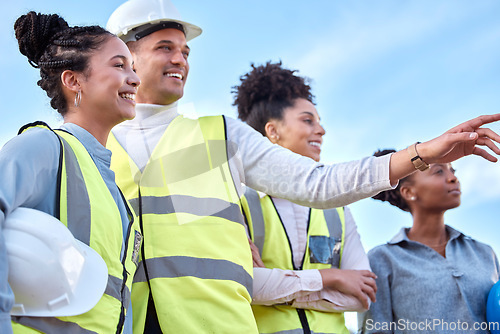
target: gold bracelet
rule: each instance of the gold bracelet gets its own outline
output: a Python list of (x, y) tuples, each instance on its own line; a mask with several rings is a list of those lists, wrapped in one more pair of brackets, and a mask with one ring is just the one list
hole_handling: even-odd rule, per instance
[(411, 161), (416, 169), (422, 171), (424, 171), (429, 168), (429, 164), (422, 160), (417, 151), (416, 146), (418, 144), (420, 144), (420, 142), (416, 142), (415, 144), (411, 145), (407, 148)]

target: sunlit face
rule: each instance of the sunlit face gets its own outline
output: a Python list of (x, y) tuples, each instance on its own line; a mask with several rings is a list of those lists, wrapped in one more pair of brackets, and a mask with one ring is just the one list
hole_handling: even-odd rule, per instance
[(135, 115), (135, 97), (140, 81), (138, 77), (134, 72), (132, 67), (133, 65), (132, 57), (126, 45), (118, 38), (113, 36), (108, 38), (94, 54), (89, 58), (89, 70), (81, 81), (81, 92), (82, 96), (80, 109), (91, 114), (92, 119), (102, 124), (115, 125), (125, 120), (132, 119)]
[(324, 129), (320, 124), (320, 119), (314, 104), (303, 98), (295, 99), (294, 105), (284, 109), (282, 120), (275, 122), (276, 126), (276, 137), (273, 138), (269, 133), (268, 136), (272, 141), (298, 154), (311, 158), (316, 161), (320, 161), (322, 138), (325, 133)]
[(189, 70), (188, 57), (190, 50), (187, 45), (184, 33), (176, 29), (169, 28), (157, 31), (134, 43), (138, 43), (131, 50), (134, 57), (136, 74), (141, 78), (142, 84), (138, 92), (137, 102), (142, 103), (165, 105), (171, 104), (182, 97), (185, 84)]
[(449, 163), (444, 164), (431, 164), (429, 169), (423, 172), (418, 172), (412, 175), (413, 183), (412, 188), (415, 200), (414, 201), (417, 206), (424, 210), (440, 212), (460, 206), (461, 198), (460, 183), (455, 175), (455, 171)]

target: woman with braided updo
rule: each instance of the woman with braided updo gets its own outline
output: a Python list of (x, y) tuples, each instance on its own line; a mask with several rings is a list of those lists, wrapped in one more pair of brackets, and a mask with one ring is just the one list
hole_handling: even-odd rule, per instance
[[(135, 116), (135, 95), (140, 82), (132, 67), (132, 57), (127, 47), (119, 38), (98, 26), (70, 27), (59, 15), (48, 15), (29, 12), (16, 20), (14, 27), (20, 50), (32, 66), (40, 70), (39, 86), (47, 92), (52, 107), (61, 114), (64, 122), (59, 130), (52, 130), (45, 123), (37, 122), (23, 126), (19, 135), (9, 141), (0, 152), (0, 226), (12, 211), (21, 206), (46, 212), (63, 222), (78, 240), (88, 245), (101, 255), (108, 268), (108, 281), (106, 289), (98, 303), (88, 312), (78, 315), (59, 316), (56, 305), (52, 306), (54, 317), (13, 316), (11, 327), (9, 312), (14, 299), (7, 283), (6, 256), (3, 237), (0, 233), (0, 333), (14, 332), (75, 333), (131, 333), (129, 310), (131, 281), (137, 265), (137, 251), (142, 239), (134, 216), (115, 183), (114, 173), (109, 169), (111, 154), (105, 147), (108, 134), (113, 126)], [(49, 288), (41, 285), (40, 290)], [(71, 302), (71, 292), (67, 292)]]
[[(311, 209), (286, 200), (247, 189), (243, 206), (251, 237), (254, 242), (252, 246), (255, 260), (254, 277), (253, 309), (260, 333), (271, 333), (289, 331), (296, 333), (347, 333), (343, 311), (364, 311), (375, 298), (375, 276), (371, 271), (353, 218), (348, 207), (328, 210)], [(261, 66), (252, 66), (252, 71), (241, 77), (241, 83), (236, 89), (235, 104), (238, 108), (238, 116), (272, 142), (318, 162), (320, 158), (322, 140), (325, 130), (320, 124), (320, 118), (314, 104), (311, 89), (306, 79), (297, 75), (294, 71), (283, 68), (281, 63), (268, 63)], [(294, 187), (293, 183), (285, 186)]]
[[(411, 214), (414, 222), (410, 228), (404, 228), (386, 244), (374, 248), (368, 254), (373, 271), (377, 276), (377, 301), (371, 305), (370, 309), (364, 316), (364, 333), (490, 333), (486, 327), (486, 303), (488, 292), (499, 277), (499, 266), (497, 258), (491, 247), (467, 236), (445, 224), (444, 215), (446, 211), (458, 207), (461, 201), (460, 183), (450, 163), (434, 163), (426, 170), (403, 178), (395, 189), (382, 192), (372, 198), (385, 201)], [(374, 156), (380, 156), (394, 152), (394, 150), (377, 151)], [(414, 328), (421, 323), (431, 325)]]

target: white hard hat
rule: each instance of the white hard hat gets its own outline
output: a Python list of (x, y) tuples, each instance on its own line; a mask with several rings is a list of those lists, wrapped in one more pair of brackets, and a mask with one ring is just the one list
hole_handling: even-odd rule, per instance
[(70, 316), (85, 313), (95, 306), (103, 295), (108, 281), (107, 267), (103, 259), (91, 248), (73, 237), (67, 227), (54, 217), (41, 211), (27, 208), (17, 208), (5, 219), (3, 231), (8, 257), (8, 279), (15, 296), (15, 303), (11, 311), (11, 315), (27, 316)]
[(175, 24), (180, 25), (186, 36), (186, 42), (200, 35), (202, 31), (201, 27), (183, 21), (178, 11), (170, 0), (129, 0), (124, 3), (115, 10), (111, 15), (107, 23), (106, 29), (121, 38), (124, 42), (135, 41), (158, 30), (173, 27), (168, 24)]

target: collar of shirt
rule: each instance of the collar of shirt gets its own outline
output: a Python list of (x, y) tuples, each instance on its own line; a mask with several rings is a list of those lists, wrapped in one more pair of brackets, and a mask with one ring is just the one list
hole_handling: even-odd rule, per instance
[[(414, 242), (408, 238), (407, 233), (410, 229), (404, 227), (387, 243), (393, 245), (399, 244), (405, 242)], [(465, 235), (457, 230), (447, 225), (445, 225), (446, 230), (448, 234), (450, 237), (448, 242), (449, 242), (460, 237), (465, 237)]]
[(111, 151), (107, 149), (91, 134), (83, 128), (75, 124), (71, 123), (65, 123), (59, 127), (69, 132), (75, 136), (83, 145), (87, 150), (95, 162), (97, 160), (104, 164), (108, 169), (111, 162)]
[(178, 112), (177, 102), (169, 105), (141, 104), (136, 104), (136, 116), (131, 120), (125, 121), (118, 125), (118, 127), (138, 128), (144, 129), (147, 128), (153, 128), (163, 124), (169, 124), (175, 117), (179, 115)]

